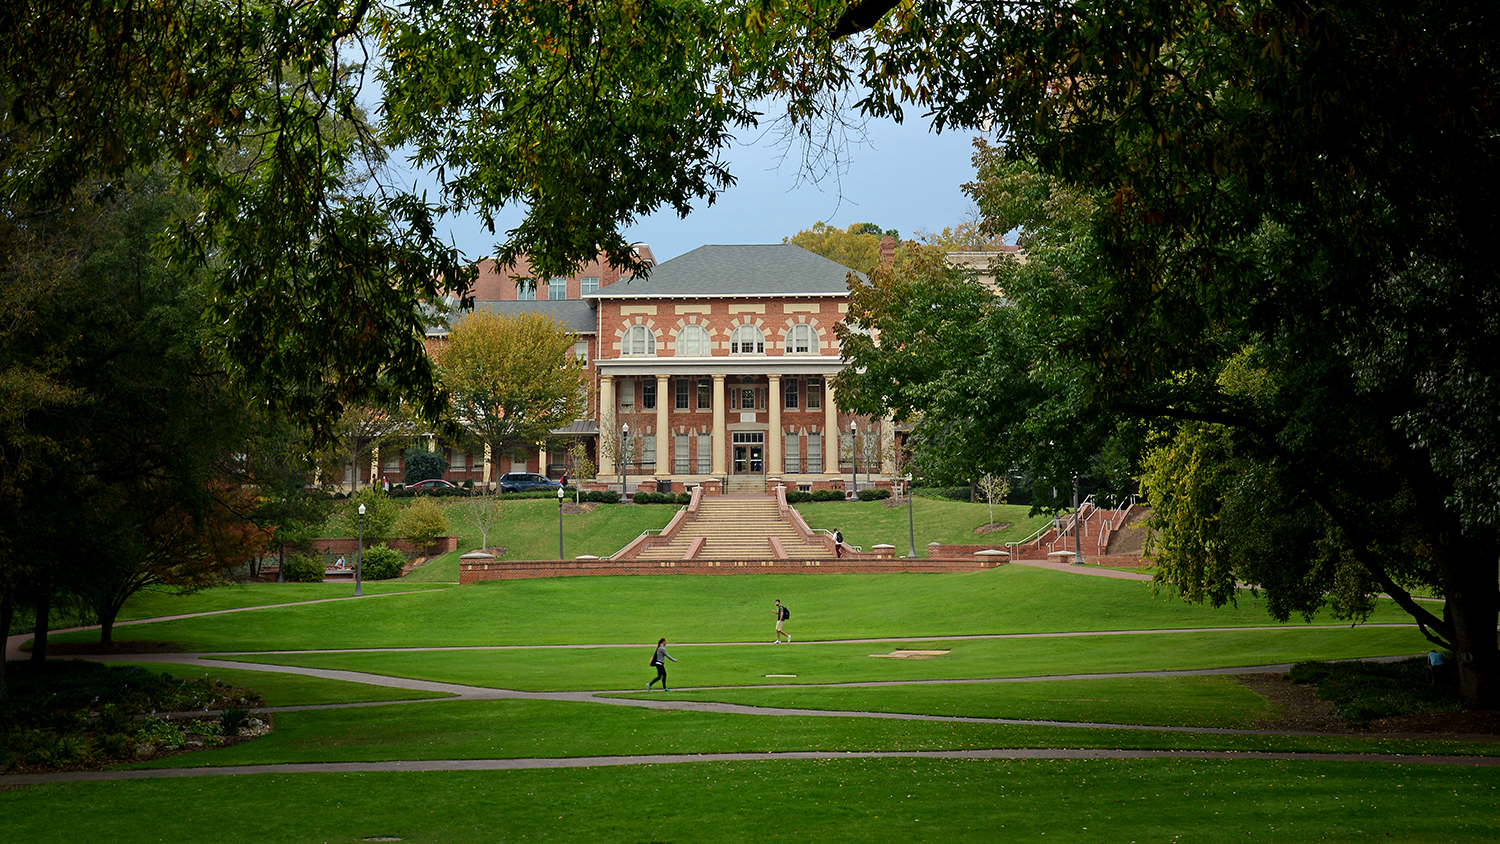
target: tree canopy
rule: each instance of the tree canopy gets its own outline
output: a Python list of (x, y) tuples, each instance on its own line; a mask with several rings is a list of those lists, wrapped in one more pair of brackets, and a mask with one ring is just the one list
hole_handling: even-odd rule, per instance
[(498, 315), (489, 311), (476, 311), (457, 323), (436, 355), (443, 382), (452, 397), (453, 421), (477, 443), (489, 447), (492, 460), (553, 441), (553, 430), (566, 427), (582, 416), (586, 408), (582, 360), (574, 354), (575, 336), (546, 314)]
[(894, 230), (884, 231), (872, 223), (854, 223), (842, 230), (819, 221), (812, 228), (802, 230), (788, 238), (783, 238), (783, 242), (794, 244), (860, 272), (869, 273), (880, 261), (880, 242), (883, 235), (896, 236)]

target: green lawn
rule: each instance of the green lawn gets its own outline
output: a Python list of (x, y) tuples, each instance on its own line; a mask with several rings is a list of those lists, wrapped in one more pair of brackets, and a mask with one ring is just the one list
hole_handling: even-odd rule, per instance
[[(352, 597), (353, 582), (330, 582), (326, 583), (267, 583), (229, 584), (184, 595), (160, 588), (149, 588), (137, 593), (129, 599), (119, 615), (120, 621), (154, 618), (170, 615), (208, 612)], [(438, 585), (411, 583), (405, 580), (364, 581), (362, 591), (370, 595), (382, 595), (442, 588)]]
[[(846, 752), (1046, 748), (1500, 755), (1500, 745), (1450, 741), (1211, 732), (1254, 725), (1273, 707), (1229, 677), (1207, 676), (975, 683), (962, 679), (1244, 665), (1417, 652), (1428, 647), (1405, 615), (1383, 602), (1373, 621), (1400, 627), (1355, 626), (1322, 617), (1312, 626), (1273, 624), (1260, 601), (1243, 593), (1237, 605), (1215, 611), (1151, 593), (1147, 584), (1013, 566), (961, 575), (783, 575), (562, 578), (501, 582), (310, 604), (349, 585), (278, 585), (141, 599), (131, 616), (259, 606), (232, 613), (118, 628), (117, 639), (176, 641), (191, 649), (246, 652), (245, 660), (340, 668), (526, 690), (618, 689), (614, 703), (529, 699), (416, 702), (278, 713), (273, 734), (244, 744), (143, 763), (143, 767), (213, 767), (282, 762), (552, 758), (670, 753), (841, 751)], [(392, 836), (409, 842), (574, 841), (1193, 841), (1491, 841), (1500, 835), (1500, 768), (1336, 762), (1183, 759), (1001, 760), (851, 757), (495, 771), (273, 774), (41, 786), (0, 791), (0, 841), (349, 841)], [(261, 688), (275, 705), (377, 700), (380, 687), (258, 672), (246, 661), (245, 670), (152, 666)], [(1113, 728), (804, 714), (752, 715), (635, 707), (635, 698), (821, 710), (1119, 724)], [(673, 692), (643, 693), (650, 641), (671, 638)], [(770, 645), (775, 598), (791, 606), (793, 645)], [(882, 505), (834, 505), (837, 524), (850, 537), (859, 516)], [(926, 661), (874, 658), (898, 648), (947, 650)], [(297, 651), (399, 647), (399, 653)], [(538, 542), (546, 542), (544, 511), (536, 508)], [(482, 650), (409, 650), (482, 645)]]
[[(917, 641), (897, 644), (720, 645), (674, 646), (671, 654), (680, 661), (668, 667), (673, 687), (818, 684), (864, 682), (903, 682), (1069, 674), (1201, 669), (1225, 666), (1251, 666), (1333, 658), (1405, 655), (1421, 652), (1424, 640), (1414, 627), (1361, 629), (1330, 627), (1284, 630), (1140, 634), (1085, 637)], [(566, 648), (282, 654), (234, 657), (242, 661), (358, 671), (443, 682), (532, 691), (605, 689), (614, 690), (642, 687), (654, 673), (646, 666), (652, 648), (645, 644), (632, 648)], [(949, 649), (949, 654), (926, 660), (871, 658), (898, 648)]]
[(185, 664), (152, 662), (148, 663), (112, 663), (116, 665), (134, 665), (150, 671), (187, 679), (208, 678), (230, 685), (253, 689), (261, 693), (269, 707), (277, 707), (428, 699), (450, 697), (445, 694), (415, 691), (383, 686), (286, 673)]
[[(993, 570), (964, 574), (670, 576), (557, 578), (486, 582), (463, 588), (428, 591), (372, 599), (263, 609), (224, 617), (205, 617), (118, 628), (114, 636), (121, 641), (177, 640), (193, 651), (286, 650), (333, 648), (654, 642), (659, 637), (698, 642), (769, 642), (773, 635), (773, 600), (780, 598), (793, 610), (787, 628), (796, 641), (1043, 632), (1137, 630), (1234, 626), (1275, 627), (1259, 601), (1243, 593), (1237, 606), (1215, 610), (1164, 596), (1152, 597), (1147, 583), (1004, 565)], [(1410, 624), (1409, 616), (1383, 601), (1371, 621)], [(57, 640), (91, 640), (96, 633), (58, 634)], [(1318, 623), (1346, 627), (1330, 617)]]
[(852, 759), (732, 762), (487, 772), (302, 774), (53, 785), (0, 793), (0, 838), (37, 844), (109, 841), (124, 844), (165, 841), (263, 842), (392, 840), (421, 844), (515, 841), (562, 842), (727, 842), (805, 841), (826, 844), (880, 842), (1246, 842), (1490, 842), (1500, 838), (1500, 769), (1249, 760), (1069, 760)]
[[(1394, 739), (1234, 734), (817, 716), (763, 716), (639, 708), (540, 700), (455, 701), (281, 713), (276, 716), (276, 731), (263, 739), (225, 748), (130, 765), (139, 768), (208, 767), (311, 762), (458, 759), (559, 758), (670, 753), (832, 751), (836, 752), (967, 750), (990, 748), (1114, 748), (1147, 750), (1180, 749), (1232, 751), (1393, 753), (1463, 753), (1500, 756), (1500, 746)], [(1227, 687), (1214, 694), (1234, 710), (1234, 718), (1249, 717), (1257, 707)]]

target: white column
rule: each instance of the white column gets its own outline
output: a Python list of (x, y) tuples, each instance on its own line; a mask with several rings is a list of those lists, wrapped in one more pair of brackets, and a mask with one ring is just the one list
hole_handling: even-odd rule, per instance
[(598, 416), (600, 432), (600, 439), (598, 451), (598, 477), (606, 478), (617, 474), (611, 449), (607, 447), (608, 443), (614, 442), (612, 429), (615, 423), (615, 389), (613, 375), (602, 374), (600, 380), (600, 399)]
[(768, 426), (765, 464), (768, 476), (780, 476), (784, 469), (781, 458), (782, 448), (781, 413), (783, 398), (781, 391), (781, 375), (773, 373), (768, 375)]
[(726, 456), (728, 445), (728, 437), (726, 419), (726, 410), (727, 406), (724, 374), (713, 374), (713, 427), (712, 438), (713, 450), (711, 468), (713, 475), (721, 477), (726, 475)]
[(656, 445), (655, 452), (656, 468), (655, 472), (658, 477), (670, 474), (672, 467), (670, 460), (671, 450), (671, 443), (668, 428), (668, 402), (672, 400), (668, 393), (669, 385), (668, 376), (660, 374), (656, 376), (657, 396), (656, 419)]

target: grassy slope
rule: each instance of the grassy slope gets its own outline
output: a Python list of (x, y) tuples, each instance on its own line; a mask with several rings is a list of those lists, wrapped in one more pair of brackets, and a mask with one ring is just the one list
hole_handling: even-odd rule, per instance
[[(773, 625), (772, 601), (780, 597), (794, 612), (787, 628), (798, 642), (827, 639), (1240, 626), (1275, 626), (1257, 600), (1244, 594), (1238, 605), (1215, 610), (1166, 597), (1153, 597), (1143, 582), (1081, 576), (1018, 566), (1007, 566), (983, 572), (952, 575), (774, 575), (563, 578), (489, 582), (468, 587), (353, 601), (265, 609), (223, 617), (198, 618), (119, 628), (116, 640), (179, 640), (191, 650), (282, 650), (332, 648), (648, 642), (665, 635), (676, 641), (719, 642), (770, 641)], [(1409, 623), (1409, 618), (1385, 601), (1371, 621)], [(94, 633), (58, 634), (58, 640), (89, 640)]]
[(919, 496), (914, 499), (910, 528), (906, 505), (887, 506), (885, 502), (812, 502), (796, 505), (812, 529), (841, 530), (847, 542), (868, 549), (878, 543), (894, 545), (897, 555), (905, 555), (914, 534), (917, 557), (927, 557), (927, 543), (958, 544), (999, 543), (1022, 540), (1051, 519), (1045, 515), (1030, 517), (1025, 506), (997, 505), (994, 509), (996, 523), (1009, 523), (1010, 529), (981, 534), (974, 530), (989, 523), (989, 506), (984, 504), (928, 499)]

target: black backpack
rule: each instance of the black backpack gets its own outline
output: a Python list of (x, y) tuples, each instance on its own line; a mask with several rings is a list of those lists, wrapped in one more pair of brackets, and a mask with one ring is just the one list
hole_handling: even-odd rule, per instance
[(781, 619), (786, 620), (790, 618), (790, 609), (785, 605), (781, 605)]

